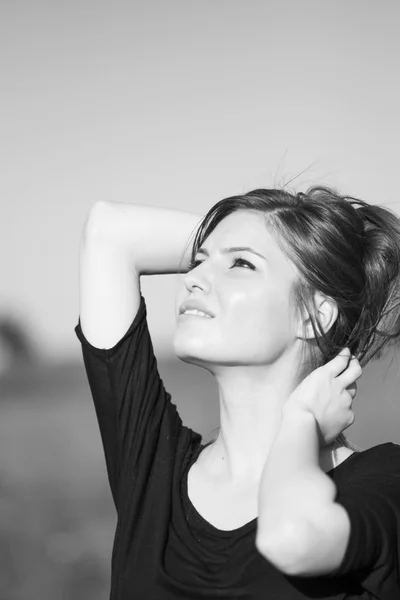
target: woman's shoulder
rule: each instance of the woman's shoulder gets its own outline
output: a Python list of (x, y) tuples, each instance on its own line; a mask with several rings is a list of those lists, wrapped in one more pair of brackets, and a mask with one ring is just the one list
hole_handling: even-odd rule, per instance
[(396, 443), (392, 442), (384, 442), (360, 451), (357, 454), (364, 460), (375, 461), (379, 461), (386, 460), (390, 458), (394, 460), (400, 460), (400, 445)]
[(369, 476), (376, 477), (396, 476), (400, 482), (399, 473), (400, 475), (400, 445), (393, 442), (385, 442), (368, 448), (356, 450), (350, 454), (338, 465), (341, 469), (337, 470), (345, 476), (347, 475), (353, 479), (359, 477), (364, 479)]

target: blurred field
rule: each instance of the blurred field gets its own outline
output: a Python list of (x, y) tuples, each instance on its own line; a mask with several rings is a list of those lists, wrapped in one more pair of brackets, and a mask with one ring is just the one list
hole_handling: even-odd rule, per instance
[[(111, 555), (116, 518), (108, 483), (101, 441), (83, 362), (75, 362), (55, 366), (33, 365), (12, 369), (0, 377), (0, 600), (107, 600), (109, 596)], [(352, 441), (364, 448), (386, 441), (400, 442), (399, 357), (392, 354), (386, 360), (367, 366), (360, 381), (354, 407), (357, 421), (345, 432)], [(200, 432), (206, 441), (212, 437), (218, 424), (217, 390), (213, 377), (206, 371), (171, 358), (159, 361), (159, 369), (166, 388), (171, 394), (185, 424)]]
[[(106, 600), (109, 596), (111, 551), (116, 523), (115, 511), (109, 489), (101, 441), (83, 362), (55, 366), (35, 365), (16, 368), (4, 375), (0, 381), (0, 600), (66, 600)], [(189, 390), (189, 382), (181, 379), (177, 387)], [(175, 377), (167, 362), (159, 368)], [(193, 386), (190, 390), (199, 396), (200, 387)], [(201, 415), (194, 413), (196, 421), (202, 423)]]

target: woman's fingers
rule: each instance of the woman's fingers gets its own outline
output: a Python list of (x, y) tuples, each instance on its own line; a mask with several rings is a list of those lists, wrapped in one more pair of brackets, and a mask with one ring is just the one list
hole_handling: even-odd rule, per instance
[(348, 424), (345, 428), (349, 427), (353, 424), (355, 420), (355, 416), (354, 412), (350, 411), (348, 422)]
[(342, 349), (339, 354), (338, 354), (325, 366), (329, 365), (330, 368), (334, 376), (340, 375), (348, 366), (351, 355), (349, 348), (345, 347), (347, 348)]
[(347, 388), (356, 382), (361, 376), (363, 371), (359, 363), (355, 357), (352, 357), (347, 368), (343, 372), (343, 373), (338, 376), (344, 388)]
[(333, 359), (327, 364), (330, 365), (332, 371), (334, 376), (338, 377), (340, 375), (345, 373), (350, 370), (353, 375), (356, 372), (360, 373), (356, 377), (356, 379), (360, 377), (362, 373), (362, 369), (358, 361), (355, 356), (350, 354), (350, 350), (346, 347)]

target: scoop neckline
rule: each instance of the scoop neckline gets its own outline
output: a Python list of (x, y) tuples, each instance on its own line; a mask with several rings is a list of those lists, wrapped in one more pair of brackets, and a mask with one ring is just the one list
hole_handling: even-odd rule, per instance
[[(188, 474), (191, 467), (196, 461), (199, 455), (203, 449), (212, 443), (212, 441), (204, 445), (200, 443), (191, 455), (185, 467), (181, 482), (181, 491), (184, 508), (187, 515), (186, 520), (191, 521), (193, 526), (217, 537), (223, 537), (240, 536), (246, 534), (256, 528), (258, 516), (239, 527), (229, 530), (223, 530), (216, 527), (205, 519), (197, 510), (191, 501), (188, 494)], [(357, 454), (360, 454), (360, 451), (355, 451), (345, 459), (340, 464), (326, 472), (327, 475), (331, 474)]]
[(182, 479), (182, 497), (184, 506), (188, 521), (192, 523), (194, 527), (213, 535), (215, 537), (228, 537), (244, 535), (245, 534), (256, 528), (258, 517), (257, 517), (237, 528), (229, 530), (223, 530), (216, 527), (205, 519), (197, 510), (191, 501), (188, 495), (188, 473), (191, 467), (197, 459), (201, 451), (213, 442), (210, 442), (204, 445), (200, 444), (190, 457), (185, 468)]

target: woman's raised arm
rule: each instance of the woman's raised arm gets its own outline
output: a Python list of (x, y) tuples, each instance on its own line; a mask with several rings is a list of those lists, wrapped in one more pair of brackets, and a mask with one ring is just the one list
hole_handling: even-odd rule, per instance
[(94, 346), (100, 348), (111, 348), (119, 341), (128, 329), (140, 306), (140, 275), (147, 275), (182, 273), (187, 272), (195, 230), (203, 216), (178, 210), (126, 203), (100, 201), (95, 203), (90, 210), (83, 228), (80, 246), (80, 318), (82, 330), (87, 340)]

